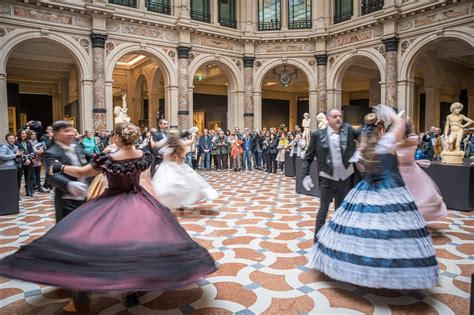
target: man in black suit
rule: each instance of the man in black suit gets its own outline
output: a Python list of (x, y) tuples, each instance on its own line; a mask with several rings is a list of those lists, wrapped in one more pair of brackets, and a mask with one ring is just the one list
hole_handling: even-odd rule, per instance
[[(56, 160), (65, 165), (83, 166), (88, 162), (82, 146), (75, 144), (75, 130), (70, 122), (66, 121), (57, 121), (52, 125), (54, 136), (54, 142), (48, 149), (45, 154), (45, 159), (46, 165), (53, 165)], [(50, 185), (55, 188), (55, 202), (56, 222), (58, 222), (84, 203), (86, 201), (87, 187), (86, 180), (59, 173), (50, 174)], [(90, 300), (87, 292), (72, 292), (73, 297), (73, 301), (64, 307), (63, 311), (72, 312), (78, 310), (82, 310), (88, 307)]]
[(319, 174), (320, 208), (317, 215), (315, 233), (315, 243), (316, 241), (316, 235), (324, 224), (326, 219), (330, 203), (335, 200), (335, 210), (340, 206), (344, 198), (352, 187), (352, 179), (354, 172), (354, 165), (350, 161), (356, 150), (356, 139), (359, 135), (359, 131), (354, 129), (348, 124), (342, 122), (342, 115), (340, 111), (336, 109), (332, 109), (328, 113), (327, 117), (328, 121), (328, 127), (311, 133), (310, 142), (305, 155), (302, 167), (303, 177), (303, 186), (308, 191), (314, 186), (310, 176), (310, 166), (316, 157)]
[(158, 154), (159, 148), (160, 150), (163, 145), (158, 143), (161, 141), (167, 139), (168, 135), (167, 135), (169, 127), (169, 124), (167, 120), (163, 118), (161, 118), (158, 123), (159, 125), (159, 131), (151, 132), (152, 137), (152, 141), (150, 145), (151, 151), (154, 157), (154, 159), (152, 165), (150, 169), (150, 174), (152, 178), (155, 173), (157, 168), (162, 161), (162, 157)]
[[(74, 144), (74, 129), (70, 122), (66, 121), (57, 121), (53, 124), (54, 140), (54, 144), (46, 151), (45, 155), (46, 165), (53, 165), (54, 161), (58, 161), (65, 165), (84, 166), (87, 162), (86, 156), (81, 146)], [(85, 180), (76, 178), (63, 174), (58, 173), (50, 175), (50, 185), (55, 188), (55, 201), (56, 221), (58, 222), (85, 202), (87, 190), (87, 185)]]

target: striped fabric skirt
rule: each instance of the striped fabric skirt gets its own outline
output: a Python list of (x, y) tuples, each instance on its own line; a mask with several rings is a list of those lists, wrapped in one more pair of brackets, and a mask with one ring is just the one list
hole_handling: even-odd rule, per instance
[(331, 221), (327, 222), (317, 235), (318, 241), (313, 247), (309, 254), (309, 265), (334, 279), (358, 285), (375, 288), (402, 289), (420, 289), (431, 288), (437, 284), (438, 276), (438, 267), (432, 240), (425, 227), (425, 222), (417, 208), (412, 196), (407, 190), (402, 182), (395, 177), (387, 177), (374, 181), (363, 180), (350, 191), (341, 205), (336, 211)]

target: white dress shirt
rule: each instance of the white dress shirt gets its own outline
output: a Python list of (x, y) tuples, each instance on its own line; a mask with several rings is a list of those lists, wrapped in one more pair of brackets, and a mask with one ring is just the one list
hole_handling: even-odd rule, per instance
[(353, 164), (350, 164), (348, 168), (345, 168), (342, 160), (342, 156), (340, 140), (340, 135), (328, 125), (327, 129), (329, 144), (331, 159), (332, 160), (333, 174), (332, 176), (322, 171), (319, 172), (319, 176), (336, 181), (348, 179), (347, 178), (352, 175), (354, 171)]

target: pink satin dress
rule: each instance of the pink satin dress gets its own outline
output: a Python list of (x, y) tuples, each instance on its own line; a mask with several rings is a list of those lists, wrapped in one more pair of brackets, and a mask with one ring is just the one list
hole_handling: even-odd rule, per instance
[(447, 208), (437, 186), (428, 174), (423, 171), (421, 167), (425, 168), (429, 167), (431, 162), (428, 160), (421, 160), (415, 161), (415, 153), (418, 141), (418, 136), (414, 135), (405, 140), (407, 143), (403, 146), (397, 145), (396, 151), (399, 164), (399, 170), (408, 190), (412, 195), (419, 210), (426, 221), (438, 220), (447, 216)]

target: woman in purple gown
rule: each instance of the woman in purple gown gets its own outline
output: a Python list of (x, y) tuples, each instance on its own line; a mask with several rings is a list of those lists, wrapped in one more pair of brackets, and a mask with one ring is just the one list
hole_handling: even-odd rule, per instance
[(77, 177), (95, 176), (101, 172), (107, 176), (109, 187), (103, 194), (79, 207), (40, 238), (21, 248), (15, 253), (4, 258), (0, 263), (0, 275), (12, 278), (83, 291), (118, 291), (159, 290), (189, 284), (216, 270), (215, 263), (209, 253), (195, 242), (179, 224), (172, 213), (139, 185), (140, 174), (151, 165), (151, 155), (135, 149), (133, 145), (139, 134), (138, 128), (130, 124), (118, 124), (115, 130), (115, 140), (119, 147), (118, 152), (96, 155), (90, 165), (82, 167), (66, 166), (58, 164), (53, 165), (53, 172), (61, 172)]

